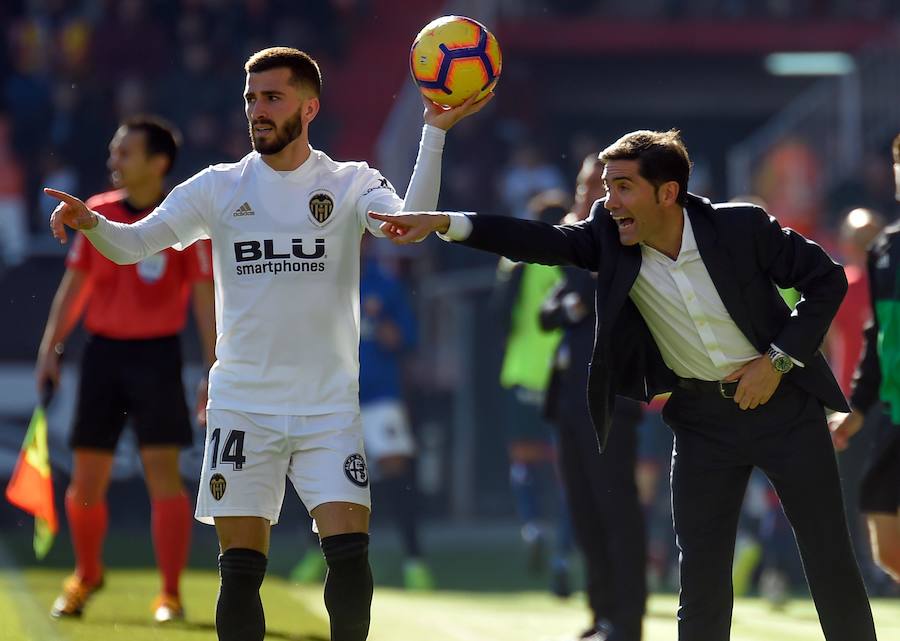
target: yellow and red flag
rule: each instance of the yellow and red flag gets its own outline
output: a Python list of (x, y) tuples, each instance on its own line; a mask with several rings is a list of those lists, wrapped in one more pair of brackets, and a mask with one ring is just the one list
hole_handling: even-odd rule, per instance
[(34, 547), (36, 557), (41, 560), (48, 553), (58, 529), (58, 521), (55, 507), (47, 438), (48, 428), (44, 406), (39, 404), (33, 414), (12, 476), (6, 489), (6, 497), (14, 505), (30, 513), (35, 516)]

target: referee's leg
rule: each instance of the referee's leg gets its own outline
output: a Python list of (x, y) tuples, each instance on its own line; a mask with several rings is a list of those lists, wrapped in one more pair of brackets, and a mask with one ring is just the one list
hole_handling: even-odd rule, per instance
[(326, 502), (315, 507), (310, 513), (315, 520), (328, 570), (325, 583), (324, 598), (330, 619), (332, 641), (364, 641), (368, 635), (373, 587), (373, 580), (368, 557), (369, 537), (368, 533), (370, 510), (365, 506), (348, 502)]

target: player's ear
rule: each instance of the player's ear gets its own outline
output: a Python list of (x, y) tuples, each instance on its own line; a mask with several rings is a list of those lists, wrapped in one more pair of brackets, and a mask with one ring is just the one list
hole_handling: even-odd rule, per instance
[(319, 111), (320, 107), (319, 97), (312, 96), (304, 99), (302, 106), (302, 115), (304, 122), (308, 124), (315, 118)]

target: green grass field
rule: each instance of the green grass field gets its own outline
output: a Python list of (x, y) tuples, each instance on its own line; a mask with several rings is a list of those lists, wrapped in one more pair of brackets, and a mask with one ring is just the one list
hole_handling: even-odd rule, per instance
[[(157, 590), (158, 578), (154, 570), (113, 570), (108, 573), (106, 588), (95, 596), (82, 621), (52, 622), (46, 614), (66, 572), (61, 569), (28, 569), (21, 571), (7, 568), (0, 573), (0, 641), (147, 641), (151, 640), (192, 641), (215, 639), (213, 610), (218, 578), (211, 572), (191, 570), (184, 579), (184, 597), (189, 622), (161, 628), (152, 622), (149, 606)], [(480, 593), (444, 590), (429, 594), (408, 594), (396, 588), (375, 588), (371, 641), (553, 641), (565, 638), (585, 624), (585, 609), (579, 597), (562, 602), (543, 592)], [(267, 615), (268, 639), (291, 641), (325, 641), (328, 637), (327, 621), (320, 588), (294, 585), (277, 576), (268, 576), (262, 590)], [(793, 601), (783, 612), (775, 612), (758, 599), (741, 599), (735, 607), (732, 641), (809, 641), (823, 639), (811, 601)], [(675, 596), (653, 596), (645, 625), (645, 641), (671, 641), (676, 638), (674, 618)], [(880, 640), (900, 639), (900, 600), (876, 600), (873, 604)]]

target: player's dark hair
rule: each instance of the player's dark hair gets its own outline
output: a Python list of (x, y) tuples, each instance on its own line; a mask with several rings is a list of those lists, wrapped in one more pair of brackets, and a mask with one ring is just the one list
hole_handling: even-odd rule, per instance
[(893, 158), (895, 163), (900, 163), (900, 133), (894, 138), (892, 146), (893, 154)]
[(686, 204), (688, 182), (692, 165), (686, 148), (678, 130), (673, 129), (665, 132), (642, 130), (635, 131), (625, 135), (602, 151), (598, 159), (605, 164), (617, 160), (637, 160), (639, 174), (657, 188), (666, 182), (674, 181), (678, 184), (679, 190), (677, 201), (682, 206)]
[(146, 156), (161, 155), (166, 157), (168, 164), (164, 175), (169, 174), (174, 166), (181, 141), (181, 135), (175, 126), (160, 117), (148, 115), (139, 115), (128, 118), (120, 125), (130, 132), (140, 132), (144, 133)]
[(320, 96), (322, 81), (320, 69), (316, 61), (306, 53), (298, 49), (287, 47), (272, 47), (254, 53), (246, 62), (244, 68), (246, 73), (258, 73), (278, 68), (287, 68), (291, 70), (292, 81), (313, 91), (315, 96)]

